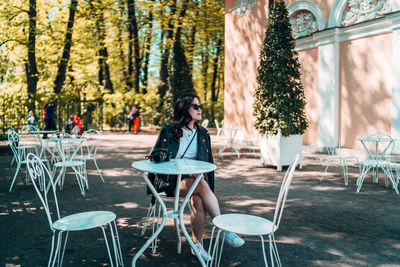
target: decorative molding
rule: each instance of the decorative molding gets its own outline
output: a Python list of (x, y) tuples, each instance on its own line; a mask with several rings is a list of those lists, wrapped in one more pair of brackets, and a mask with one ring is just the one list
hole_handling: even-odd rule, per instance
[(351, 25), (347, 27), (337, 28), (332, 28), (321, 31), (316, 32), (309, 36), (297, 39), (296, 40), (296, 50), (299, 51), (316, 47), (326, 43), (341, 42), (350, 40), (354, 40), (367, 37), (388, 33), (400, 28), (400, 11), (384, 15), (383, 17), (376, 19), (372, 21), (368, 21), (358, 24)]
[(295, 38), (303, 37), (309, 35), (318, 30), (317, 25), (316, 17), (309, 11), (307, 10), (300, 10), (299, 12), (295, 13), (295, 15), (290, 18), (290, 22), (292, 31)]
[(317, 23), (318, 31), (324, 30), (326, 27), (326, 21), (324, 16), (321, 10), (317, 4), (310, 0), (300, 0), (294, 2), (290, 4), (287, 8), (289, 15), (290, 19), (297, 12), (301, 10), (306, 10), (312, 13), (316, 19)]
[[(360, 3), (362, 2), (366, 4), (364, 5), (375, 5), (376, 0), (336, 0), (331, 10), (331, 11), (328, 22), (328, 28), (338, 27), (342, 27), (343, 16), (346, 9), (350, 3), (356, 5), (358, 5), (355, 3)], [(398, 0), (387, 0), (383, 2), (386, 2), (389, 4), (391, 8), (391, 12), (394, 12), (400, 10), (400, 1)], [(378, 0), (378, 2), (382, 2), (381, 0)]]
[(239, 17), (240, 17), (245, 15), (251, 13), (252, 9), (256, 6), (257, 0), (235, 0), (233, 8), (230, 8), (229, 11), (236, 11), (233, 13)]
[(344, 11), (342, 18), (342, 25), (345, 26), (366, 21), (371, 20), (390, 12), (392, 8), (390, 4), (387, 0), (377, 0), (377, 3), (373, 0), (350, 0), (347, 7)]

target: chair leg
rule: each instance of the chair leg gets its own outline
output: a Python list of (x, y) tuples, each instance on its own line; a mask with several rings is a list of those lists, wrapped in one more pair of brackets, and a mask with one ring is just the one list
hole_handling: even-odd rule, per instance
[[(219, 264), (216, 266), (220, 266), (220, 262), (222, 257), (222, 253), (225, 239), (226, 231), (223, 231), (223, 235), (222, 237), (220, 249), (218, 257), (218, 259), (216, 259), (216, 263)], [(219, 231), (221, 231), (220, 229)]]
[[(61, 260), (59, 262), (59, 266), (62, 266), (62, 264), (65, 252), (67, 242), (69, 233), (67, 230), (64, 243), (63, 248), (61, 255)], [(62, 241), (62, 236), (61, 234), (60, 242)], [(62, 232), (60, 232), (61, 233), (62, 235)]]
[(369, 166), (363, 165), (362, 171), (359, 178), (358, 178), (356, 183), (357, 187), (357, 192), (360, 192), (361, 187), (365, 178), (366, 173), (373, 167)]
[(321, 183), (322, 181), (326, 175), (328, 169), (332, 160), (333, 159), (329, 159), (328, 162), (328, 164), (324, 171), (324, 172), (320, 180)]
[(21, 165), (21, 163), (17, 163), (17, 168), (11, 184), (9, 190), (10, 193), (11, 191), (13, 186), (15, 182), (17, 176), (19, 172)]
[(274, 236), (274, 234), (271, 234), (270, 236), (269, 234), (270, 246), (273, 249), (271, 250), (273, 255), (271, 255), (272, 265), (273, 267), (274, 265), (274, 261), (272, 260), (273, 256), (276, 262), (278, 267), (280, 267), (282, 266), (279, 255), (276, 243)]
[(147, 213), (146, 218), (143, 225), (141, 233), (141, 235), (144, 235), (147, 229), (148, 224), (149, 226), (150, 219), (153, 215), (153, 214), (155, 211), (156, 207), (156, 203), (153, 205), (150, 200), (150, 202)]
[(52, 263), (53, 255), (53, 254), (57, 254), (56, 253), (54, 250), (55, 246), (54, 245), (56, 232), (54, 230), (52, 237), (51, 246), (51, 250), (48, 263), (48, 267), (50, 267)]
[(94, 163), (96, 168), (98, 171), (100, 176), (103, 183), (105, 183), (105, 182), (99, 167), (98, 166), (96, 159), (97, 158), (93, 158)]
[(103, 226), (100, 226), (101, 229), (103, 233), (104, 238), (106, 245), (107, 250), (111, 265), (112, 266), (114, 266), (110, 250), (109, 246), (108, 241), (105, 230)]
[[(265, 266), (268, 267), (267, 259), (265, 250), (264, 239), (262, 235), (260, 235), (261, 243), (263, 255)], [(271, 259), (272, 261), (272, 256)]]
[[(114, 219), (113, 223), (115, 234), (115, 240), (113, 237), (114, 243), (114, 249), (117, 250), (118, 257), (118, 261), (121, 266), (124, 266), (123, 261), (121, 248), (119, 238), (117, 225), (115, 220)], [(111, 231), (112, 230), (112, 226), (110, 226)], [(112, 233), (113, 235), (113, 232)]]

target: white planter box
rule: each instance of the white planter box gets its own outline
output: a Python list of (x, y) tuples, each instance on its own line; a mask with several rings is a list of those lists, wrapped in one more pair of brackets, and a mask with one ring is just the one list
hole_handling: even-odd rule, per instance
[(263, 165), (266, 164), (273, 165), (277, 166), (277, 170), (280, 171), (282, 170), (282, 166), (290, 165), (295, 158), (296, 154), (299, 154), (299, 168), (302, 169), (302, 135), (292, 135), (288, 137), (283, 137), (280, 133), (273, 136), (267, 136), (265, 135), (261, 137), (260, 146), (261, 161)]

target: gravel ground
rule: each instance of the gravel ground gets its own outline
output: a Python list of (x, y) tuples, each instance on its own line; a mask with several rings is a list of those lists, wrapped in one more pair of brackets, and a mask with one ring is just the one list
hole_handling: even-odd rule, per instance
[[(303, 169), (296, 172), (291, 186), (280, 226), (275, 235), (283, 266), (400, 266), (400, 213), (399, 196), (391, 189), (384, 188), (382, 176), (378, 184), (373, 184), (368, 176), (359, 194), (354, 191), (359, 169), (350, 168), (349, 185), (345, 186), (338, 166), (331, 167), (327, 177), (321, 184), (319, 180), (326, 165), (326, 157), (308, 154), (304, 159)], [(141, 226), (146, 215), (149, 198), (146, 194), (145, 184), (140, 175), (131, 168), (131, 162), (143, 159), (156, 139), (156, 133), (142, 133), (138, 135), (120, 134), (104, 134), (102, 145), (98, 153), (98, 161), (106, 182), (102, 183), (93, 165), (89, 162), (88, 171), (90, 188), (85, 197), (81, 196), (72, 174), (67, 175), (64, 189), (58, 193), (62, 216), (87, 210), (108, 210), (116, 213), (124, 264), (129, 267), (133, 257), (151, 234), (148, 230), (144, 236), (140, 235)], [(51, 246), (51, 231), (35, 191), (31, 184), (24, 185), (25, 170), (20, 174), (11, 194), (8, 190), (15, 168), (15, 163), (10, 169), (11, 155), (3, 149), (0, 153), (0, 235), (0, 266), (46, 266)], [(272, 219), (276, 200), (284, 172), (278, 172), (272, 167), (261, 167), (259, 158), (244, 150), (241, 158), (237, 159), (229, 150), (224, 152), (224, 160), (216, 158), (216, 192), (222, 213), (249, 213)], [(101, 229), (70, 233), (63, 266), (109, 266)], [(167, 220), (166, 228), (159, 236), (159, 247), (155, 255), (148, 248), (138, 261), (138, 266), (200, 266), (196, 258), (191, 255), (188, 244), (183, 237), (182, 254), (176, 254), (176, 238), (172, 220)], [(225, 246), (221, 266), (263, 266), (261, 247), (258, 239), (254, 237), (244, 237), (246, 244), (240, 248), (232, 248)], [(205, 240), (206, 246), (209, 241), (212, 225), (208, 218)], [(189, 231), (189, 214), (185, 219)]]

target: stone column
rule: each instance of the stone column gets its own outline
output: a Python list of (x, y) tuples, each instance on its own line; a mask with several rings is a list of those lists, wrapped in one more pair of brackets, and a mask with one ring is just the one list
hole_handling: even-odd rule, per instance
[(339, 122), (339, 43), (336, 39), (336, 29), (332, 29), (332, 34), (329, 34), (320, 39), (317, 44), (318, 48), (318, 147), (337, 146), (338, 144)]
[[(391, 118), (391, 136), (397, 139), (400, 139), (400, 19), (393, 21), (393, 44), (392, 67), (392, 97)], [(400, 148), (399, 147), (397, 152), (400, 152)]]

